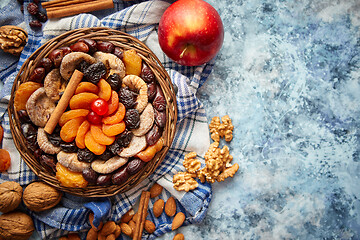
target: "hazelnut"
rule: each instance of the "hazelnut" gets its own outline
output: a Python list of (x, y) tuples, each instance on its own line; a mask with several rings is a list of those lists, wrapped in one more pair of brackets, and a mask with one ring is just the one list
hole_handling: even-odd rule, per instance
[(22, 188), (19, 183), (11, 181), (10, 181), (0, 184), (0, 211), (4, 213), (6, 213), (12, 211), (18, 207), (21, 202), (22, 194)]

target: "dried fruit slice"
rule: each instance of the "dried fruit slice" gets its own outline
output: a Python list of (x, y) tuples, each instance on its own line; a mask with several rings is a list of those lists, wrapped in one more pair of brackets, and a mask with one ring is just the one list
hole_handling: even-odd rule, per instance
[(111, 86), (109, 84), (106, 80), (102, 79), (101, 78), (98, 84), (99, 90), (99, 94), (98, 92), (99, 97), (105, 100), (106, 101), (108, 101), (110, 99), (112, 92)]
[(122, 59), (125, 65), (125, 71), (126, 75), (133, 75), (140, 76), (142, 68), (142, 60), (140, 56), (138, 55), (134, 49), (132, 49), (124, 51), (123, 56), (124, 54), (123, 59)]
[(14, 106), (16, 110), (17, 111), (26, 109), (26, 103), (31, 94), (41, 87), (42, 87), (42, 84), (34, 82), (29, 81), (29, 82), (22, 83), (16, 91), (15, 94), (14, 102)]
[(11, 159), (10, 155), (8, 151), (4, 149), (0, 149), (0, 172), (4, 172), (5, 171), (10, 167), (11, 163)]
[(85, 119), (84, 117), (79, 117), (70, 120), (64, 124), (60, 131), (60, 136), (63, 141), (68, 142), (72, 142), (75, 138), (77, 134), (77, 132), (80, 126)]
[(100, 155), (105, 152), (106, 148), (106, 145), (103, 145), (96, 142), (92, 135), (90, 131), (88, 131), (85, 136), (85, 144), (88, 149), (92, 152), (97, 155)]
[(119, 99), (118, 95), (116, 91), (112, 91), (111, 96), (111, 97), (108, 102), (108, 111), (106, 115), (109, 115), (115, 112), (118, 108), (119, 103)]
[(135, 156), (141, 159), (141, 160), (145, 162), (149, 162), (154, 157), (157, 152), (161, 150), (164, 144), (164, 142), (163, 138), (160, 138), (154, 145), (150, 146), (149, 146), (144, 150), (140, 152)]
[(89, 131), (90, 127), (90, 123), (86, 120), (84, 120), (82, 124), (80, 126), (77, 133), (75, 140), (75, 142), (78, 148), (83, 149), (86, 147), (85, 144), (85, 134)]
[(74, 95), (70, 100), (70, 104), (69, 102), (70, 109), (86, 109), (90, 110), (91, 108), (91, 103), (98, 98), (98, 95), (97, 95), (93, 93), (85, 92)]
[(92, 83), (88, 82), (80, 82), (78, 86), (75, 91), (75, 94), (78, 94), (84, 92), (88, 92), (96, 94), (98, 94), (99, 90), (98, 86)]
[(119, 123), (109, 125), (105, 124), (102, 125), (102, 132), (108, 136), (115, 136), (121, 133), (125, 130), (126, 125), (125, 125), (124, 121), (122, 121)]
[(84, 117), (88, 115), (89, 111), (90, 110), (84, 109), (75, 109), (63, 113), (59, 120), (59, 125), (62, 126), (67, 122), (72, 119), (79, 117)]
[(81, 172), (73, 172), (59, 163), (57, 163), (56, 166), (56, 177), (59, 181), (62, 186), (66, 187), (81, 188), (85, 188), (88, 184), (88, 182), (83, 177)]
[(101, 126), (93, 125), (92, 124), (90, 128), (91, 134), (92, 136), (97, 143), (104, 145), (110, 145), (115, 141), (115, 137), (113, 136), (108, 136), (103, 133)]
[(124, 118), (126, 110), (125, 106), (121, 103), (119, 102), (118, 108), (117, 111), (113, 114), (109, 116), (103, 118), (102, 121), (104, 123), (109, 125), (112, 124), (120, 123)]

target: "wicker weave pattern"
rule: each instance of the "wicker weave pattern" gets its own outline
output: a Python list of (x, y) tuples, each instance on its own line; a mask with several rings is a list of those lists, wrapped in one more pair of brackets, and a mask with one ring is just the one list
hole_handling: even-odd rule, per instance
[[(110, 196), (127, 191), (134, 187), (146, 178), (157, 168), (164, 158), (170, 147), (174, 137), (177, 117), (177, 110), (175, 92), (169, 76), (157, 57), (151, 51), (147, 46), (137, 39), (123, 32), (103, 27), (97, 27), (93, 28), (85, 28), (73, 30), (54, 38), (43, 45), (32, 54), (25, 62), (22, 66), (14, 82), (8, 109), (10, 121), (10, 126), (15, 145), (26, 163), (30, 168), (41, 180), (58, 189), (78, 196), (91, 197), (101, 197)], [(20, 84), (26, 81), (40, 60), (48, 55), (52, 50), (65, 46), (69, 46), (76, 42), (82, 38), (90, 38), (99, 41), (108, 41), (125, 50), (131, 49), (135, 49), (142, 59), (151, 68), (155, 75), (157, 80), (163, 91), (167, 104), (166, 113), (167, 117), (166, 121), (166, 125), (163, 132), (164, 146), (146, 166), (137, 173), (129, 178), (126, 182), (121, 185), (99, 186), (89, 186), (86, 188), (69, 188), (61, 186), (55, 176), (46, 170), (33, 155), (31, 151), (26, 146), (26, 140), (22, 133), (18, 114), (14, 108), (14, 100), (15, 92), (18, 88)]]

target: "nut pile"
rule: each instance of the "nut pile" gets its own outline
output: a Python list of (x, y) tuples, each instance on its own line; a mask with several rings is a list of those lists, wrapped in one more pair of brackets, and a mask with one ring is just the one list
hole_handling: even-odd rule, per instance
[(231, 162), (234, 158), (230, 154), (228, 146), (223, 146), (223, 148), (219, 148), (220, 137), (224, 137), (226, 141), (231, 141), (233, 136), (233, 126), (231, 120), (228, 115), (221, 118), (222, 124), (219, 117), (214, 117), (209, 125), (211, 137), (214, 141), (210, 146), (204, 157), (205, 159), (205, 167), (201, 169), (201, 162), (196, 158), (197, 154), (195, 152), (191, 152), (185, 155), (183, 165), (187, 172), (179, 172), (173, 176), (174, 188), (179, 191), (188, 191), (198, 188), (198, 183), (194, 178), (198, 177), (203, 184), (206, 181), (211, 183), (224, 181), (227, 177), (233, 177), (240, 167), (237, 163), (232, 165)]
[(155, 154), (163, 148), (164, 142), (162, 135), (166, 120), (166, 101), (162, 90), (152, 70), (142, 59), (134, 49), (124, 50), (110, 42), (98, 41), (91, 39), (80, 39), (70, 45), (61, 47), (52, 51), (42, 59), (30, 75), (29, 80), (21, 84), (15, 92), (14, 105), (21, 124), (23, 134), (34, 155), (47, 170), (55, 174), (62, 186), (69, 187), (84, 188), (90, 184), (103, 186), (112, 184), (119, 185), (127, 181), (130, 176), (135, 174), (154, 158)]

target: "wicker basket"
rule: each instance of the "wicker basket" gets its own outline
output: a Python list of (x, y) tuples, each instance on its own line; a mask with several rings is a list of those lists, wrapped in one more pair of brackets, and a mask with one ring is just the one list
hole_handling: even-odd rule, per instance
[[(96, 27), (94, 28), (87, 28), (72, 30), (52, 39), (43, 45), (32, 54), (25, 62), (22, 66), (14, 82), (8, 108), (10, 120), (10, 125), (15, 145), (28, 166), (41, 180), (58, 189), (78, 196), (89, 197), (99, 197), (110, 196), (130, 190), (141, 182), (146, 178), (157, 168), (164, 158), (168, 151), (174, 138), (177, 116), (177, 110), (175, 92), (169, 76), (157, 57), (152, 52), (147, 46), (137, 39), (123, 32), (103, 27)], [(61, 186), (53, 173), (48, 172), (33, 155), (32, 151), (27, 148), (26, 144), (26, 140), (22, 133), (18, 114), (14, 108), (14, 95), (20, 84), (26, 81), (39, 61), (53, 50), (63, 46), (69, 46), (81, 38), (90, 38), (99, 41), (108, 41), (125, 50), (131, 49), (135, 49), (142, 59), (153, 71), (159, 84), (161, 87), (165, 96), (167, 106), (166, 111), (167, 118), (165, 127), (163, 132), (164, 146), (155, 156), (152, 160), (145, 165), (139, 172), (131, 176), (126, 182), (121, 185), (99, 186), (89, 186), (86, 188), (70, 188)]]

